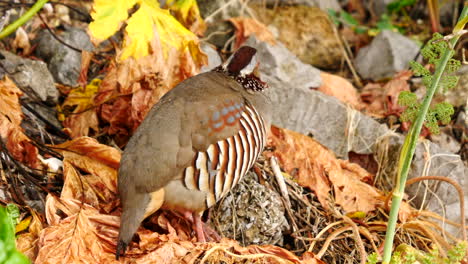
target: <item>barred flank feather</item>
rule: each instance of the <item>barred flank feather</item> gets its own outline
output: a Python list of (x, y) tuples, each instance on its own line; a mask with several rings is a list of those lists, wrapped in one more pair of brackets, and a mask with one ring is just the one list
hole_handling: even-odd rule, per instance
[(263, 118), (259, 114), (254, 107), (247, 105), (240, 119), (240, 129), (238, 134), (218, 142), (209, 146), (206, 152), (198, 152), (194, 159), (192, 165), (184, 170), (184, 180), (185, 186), (189, 189), (202, 191), (206, 192), (206, 204), (209, 208), (228, 193), (241, 179), (254, 164), (263, 149), (266, 142), (266, 129)]

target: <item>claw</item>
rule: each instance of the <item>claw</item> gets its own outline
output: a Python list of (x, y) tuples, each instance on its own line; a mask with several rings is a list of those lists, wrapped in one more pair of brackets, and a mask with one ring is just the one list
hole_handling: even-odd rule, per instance
[(116, 256), (116, 261), (117, 259), (118, 261), (120, 256), (124, 256), (125, 254), (126, 249), (127, 247), (127, 243), (126, 243), (121, 240), (120, 239), (117, 245), (115, 256)]

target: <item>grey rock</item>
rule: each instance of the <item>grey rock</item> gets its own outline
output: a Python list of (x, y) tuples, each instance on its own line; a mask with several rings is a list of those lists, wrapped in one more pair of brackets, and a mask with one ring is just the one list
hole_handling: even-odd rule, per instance
[(302, 5), (314, 7), (318, 7), (324, 11), (331, 9), (337, 12), (341, 11), (342, 9), (340, 3), (336, 0), (291, 0), (287, 1), (269, 0), (254, 0), (249, 2), (256, 4), (263, 4), (268, 6), (283, 5)]
[(232, 17), (236, 17), (241, 16), (246, 7), (238, 0), (237, 1), (229, 0), (200, 0), (197, 1), (200, 11), (201, 16), (204, 18), (207, 25), (207, 29), (204, 35), (207, 36), (207, 41), (213, 44), (219, 48), (223, 48), (225, 44), (231, 37), (234, 32), (234, 27), (231, 23), (226, 20)]
[(442, 132), (438, 135), (431, 135), (431, 141), (435, 143), (441, 147), (442, 149), (451, 153), (458, 153), (461, 147), (460, 143), (452, 136), (447, 133), (444, 130), (446, 129), (442, 129)]
[[(66, 46), (55, 39), (48, 31), (44, 30), (39, 36), (36, 50), (35, 51), (35, 55), (43, 59), (48, 63), (48, 67), (57, 82), (70, 86), (76, 86), (80, 71), (81, 65), (81, 53)], [(93, 51), (94, 48), (87, 34), (84, 30), (77, 28), (68, 28), (68, 30), (59, 36), (64, 42), (76, 48), (88, 51)]]
[[(319, 86), (321, 81), (318, 71), (312, 67), (303, 64), (280, 44), (273, 46), (259, 41), (252, 37), (245, 43), (257, 49), (260, 63), (261, 78), (271, 86), (265, 91), (271, 96), (273, 107), (273, 124), (308, 135), (312, 135), (319, 142), (333, 151), (338, 157), (347, 158), (349, 151), (361, 154), (384, 154), (386, 163), (380, 165), (387, 170), (380, 173), (391, 183), (396, 176), (396, 171), (399, 153), (405, 137), (388, 129), (386, 125), (379, 123), (370, 117), (348, 107), (333, 97), (328, 96), (309, 88)], [(438, 145), (426, 140), (422, 140), (417, 147), (409, 178), (425, 175), (444, 175), (456, 181), (468, 189), (467, 171), (460, 156), (441, 149)], [(460, 205), (457, 194), (452, 188), (438, 182), (431, 182), (433, 191), (443, 202), (447, 208), (456, 208)], [(421, 204), (425, 197), (425, 192), (413, 187), (408, 190), (409, 195), (416, 195), (415, 203)], [(442, 212), (436, 198), (433, 196), (425, 200), (428, 204), (428, 208), (436, 212)], [(447, 211), (447, 218), (459, 223), (459, 211)], [(465, 207), (465, 215), (468, 216), (468, 207)], [(464, 199), (468, 198), (467, 192)]]
[(52, 104), (57, 104), (59, 93), (54, 84), (53, 78), (50, 72), (48, 71), (47, 66), (44, 62), (23, 58), (6, 51), (0, 50), (0, 54), (6, 58), (4, 59), (0, 59), (0, 63), (3, 67), (0, 68), (0, 76), (6, 73), (27, 96), (34, 101), (46, 101)]
[(360, 49), (355, 60), (355, 65), (360, 75), (366, 79), (378, 80), (392, 77), (396, 72), (407, 69), (409, 61), (414, 60), (419, 50), (418, 45), (410, 39), (398, 33), (388, 30), (384, 30), (372, 40), (369, 46)]
[(377, 17), (379, 17), (383, 14), (387, 12), (387, 6), (391, 3), (395, 1), (396, 0), (365, 0), (364, 2), (368, 9), (374, 10), (373, 11)]
[[(273, 124), (308, 135), (312, 135), (322, 144), (334, 151), (337, 156), (346, 158), (349, 151), (364, 154), (373, 153), (372, 145), (368, 142), (373, 142), (386, 131), (386, 127), (339, 102), (339, 100), (310, 89), (320, 86), (322, 82), (319, 70), (309, 65), (303, 63), (280, 43), (275, 46), (259, 41), (254, 37), (250, 37), (245, 44), (256, 48), (260, 63), (261, 78), (268, 83), (270, 87), (267, 91), (274, 105)], [(349, 116), (353, 116), (353, 120), (348, 122)], [(350, 125), (352, 133), (347, 132)]]
[(209, 71), (218, 66), (222, 63), (221, 57), (219, 55), (216, 49), (211, 45), (205, 42), (201, 42), (201, 48), (203, 52), (207, 55), (208, 59), (208, 65), (206, 65), (202, 66), (201, 71), (201, 72), (205, 72)]

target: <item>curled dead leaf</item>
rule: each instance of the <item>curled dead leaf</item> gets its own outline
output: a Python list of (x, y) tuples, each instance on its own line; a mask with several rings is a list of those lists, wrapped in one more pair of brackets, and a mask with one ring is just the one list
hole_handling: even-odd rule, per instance
[(34, 146), (29, 138), (24, 134), (23, 129), (20, 125), (23, 118), (23, 115), (19, 99), (23, 94), (9, 78), (6, 75), (0, 82), (0, 136), (3, 143), (13, 158), (20, 162), (23, 162), (33, 168), (40, 168), (40, 163), (38, 157), (38, 149)]
[(272, 126), (271, 133), (269, 140), (269, 146), (273, 147), (274, 152), (265, 154), (276, 156), (279, 160), (282, 167), (287, 173), (295, 177), (299, 184), (314, 191), (323, 207), (329, 208), (329, 198), (332, 187), (335, 195), (333, 199), (337, 204), (341, 205), (346, 212), (354, 212), (358, 211), (366, 213), (373, 210), (378, 206), (382, 204), (383, 197), (379, 190), (365, 183), (372, 175), (357, 165), (344, 160), (338, 160), (332, 152), (311, 138), (293, 131)]
[(236, 29), (236, 41), (234, 45), (235, 49), (239, 48), (247, 39), (249, 36), (254, 34), (259, 40), (266, 42), (274, 46), (276, 43), (275, 37), (273, 35), (266, 25), (254, 19), (245, 17), (237, 17), (235, 18), (230, 18), (229, 21), (233, 24)]
[(113, 209), (117, 190), (117, 170), (119, 165), (121, 154), (119, 150), (99, 143), (94, 139), (86, 137), (82, 137), (52, 147), (63, 155), (63, 161), (64, 167), (63, 171), (64, 179), (64, 185), (61, 194), (61, 199), (74, 199), (79, 200), (96, 208), (106, 211)]
[(342, 102), (350, 105), (356, 109), (360, 109), (363, 107), (358, 93), (354, 86), (347, 80), (337, 75), (330, 74), (325, 72), (320, 73), (322, 80), (322, 85), (317, 89), (323, 93), (335, 97)]

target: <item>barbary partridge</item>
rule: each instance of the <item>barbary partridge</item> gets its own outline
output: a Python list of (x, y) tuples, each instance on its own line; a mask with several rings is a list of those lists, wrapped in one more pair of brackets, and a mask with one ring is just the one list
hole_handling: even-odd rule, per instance
[(121, 160), (118, 178), (118, 186), (122, 207), (121, 223), (116, 254), (117, 259), (125, 253), (125, 249), (144, 218), (153, 213), (160, 207), (185, 213), (192, 212), (199, 240), (204, 238), (201, 229), (200, 213), (213, 205), (232, 189), (254, 164), (264, 147), (271, 117), (271, 107), (269, 98), (263, 91), (267, 86), (256, 74), (258, 64), (255, 57), (256, 49), (244, 45), (224, 63), (211, 71), (194, 76), (180, 83), (166, 94), (153, 107), (127, 144)]

